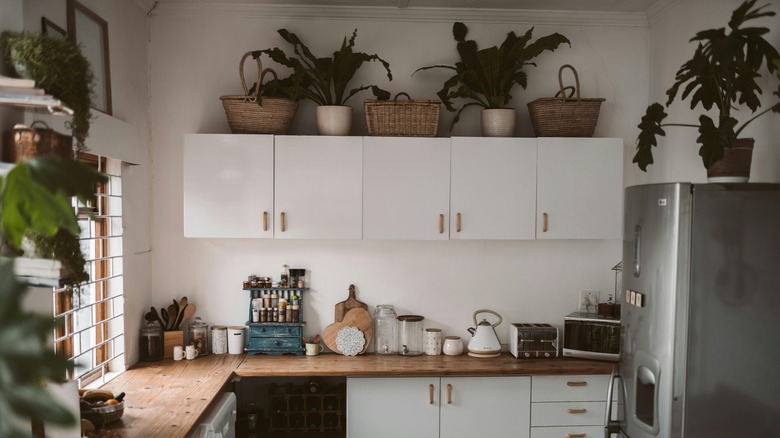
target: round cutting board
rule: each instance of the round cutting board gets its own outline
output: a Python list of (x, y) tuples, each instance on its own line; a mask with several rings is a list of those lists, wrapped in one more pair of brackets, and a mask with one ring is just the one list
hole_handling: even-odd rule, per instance
[(365, 353), (373, 337), (373, 326), (371, 314), (367, 310), (360, 308), (355, 308), (348, 311), (344, 316), (343, 320), (339, 322), (335, 322), (327, 327), (323, 333), (323, 341), (328, 348), (335, 352), (340, 352), (336, 344), (336, 339), (338, 334), (343, 328), (350, 327), (354, 327), (363, 332), (366, 342), (361, 353)]

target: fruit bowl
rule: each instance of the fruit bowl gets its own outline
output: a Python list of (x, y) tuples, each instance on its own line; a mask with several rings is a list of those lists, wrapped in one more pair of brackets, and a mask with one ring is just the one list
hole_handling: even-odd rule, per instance
[(91, 411), (99, 414), (103, 417), (104, 425), (118, 420), (122, 417), (124, 410), (124, 401), (122, 401), (115, 405), (110, 405), (98, 407), (92, 407)]

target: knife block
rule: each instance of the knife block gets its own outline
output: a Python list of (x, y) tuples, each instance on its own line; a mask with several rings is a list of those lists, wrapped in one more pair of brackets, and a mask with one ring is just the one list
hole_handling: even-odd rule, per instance
[(174, 346), (184, 346), (184, 341), (183, 330), (179, 330), (177, 331), (167, 331), (163, 332), (164, 359), (172, 359)]

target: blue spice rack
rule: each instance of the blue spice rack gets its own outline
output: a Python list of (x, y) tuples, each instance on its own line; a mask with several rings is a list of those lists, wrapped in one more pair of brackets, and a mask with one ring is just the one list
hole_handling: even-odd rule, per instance
[[(248, 311), (249, 342), (245, 350), (248, 354), (262, 354), (275, 355), (290, 354), (301, 355), (305, 353), (303, 345), (302, 329), (305, 324), (303, 320), (303, 293), (309, 288), (248, 288), (243, 290), (250, 292)], [(297, 295), (299, 302), (299, 322), (252, 322), (252, 299), (261, 297), (267, 293), (275, 293), (288, 300), (289, 306), (291, 296)]]

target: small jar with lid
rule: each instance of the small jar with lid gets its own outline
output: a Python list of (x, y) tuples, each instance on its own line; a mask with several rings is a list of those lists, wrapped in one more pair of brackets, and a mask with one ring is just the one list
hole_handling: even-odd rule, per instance
[(227, 354), (227, 326), (212, 326), (211, 331), (211, 352), (214, 354)]
[(162, 328), (153, 323), (149, 322), (146, 327), (140, 330), (140, 344), (139, 348), (140, 352), (140, 361), (149, 362), (159, 361), (163, 359), (164, 351)]
[(189, 345), (193, 345), (198, 352), (198, 356), (203, 356), (208, 354), (208, 324), (199, 317), (196, 317), (194, 321), (188, 325), (188, 339)]
[(381, 304), (376, 307), (374, 314), (374, 349), (376, 354), (397, 354), (397, 319), (393, 304)]

